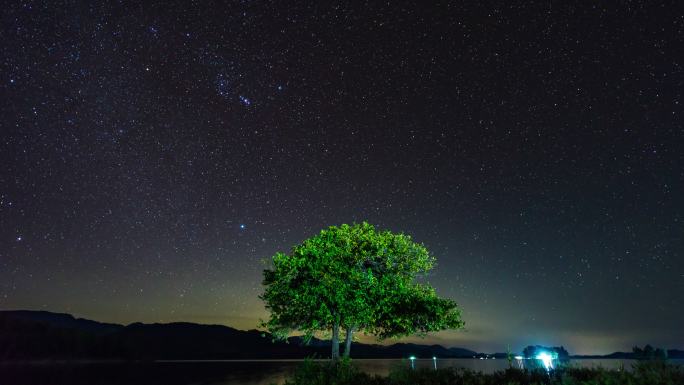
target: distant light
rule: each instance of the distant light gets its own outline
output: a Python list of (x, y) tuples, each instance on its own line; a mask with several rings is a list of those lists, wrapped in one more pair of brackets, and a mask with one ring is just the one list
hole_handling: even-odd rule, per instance
[(240, 224), (240, 229), (245, 229), (246, 227), (246, 225), (244, 224)]
[(516, 360), (522, 360), (523, 358), (522, 356), (518, 355), (514, 357)]
[(540, 352), (535, 358), (541, 360), (544, 366), (547, 371), (551, 369), (552, 368), (553, 360), (552, 356), (550, 355), (546, 352)]
[(410, 356), (409, 358), (410, 360), (414, 360), (417, 358), (414, 356)]
[(22, 241), (23, 237), (22, 239), (22, 236), (19, 236), (15, 239), (18, 241)]
[(433, 355), (433, 360), (436, 360), (438, 358), (434, 356)]

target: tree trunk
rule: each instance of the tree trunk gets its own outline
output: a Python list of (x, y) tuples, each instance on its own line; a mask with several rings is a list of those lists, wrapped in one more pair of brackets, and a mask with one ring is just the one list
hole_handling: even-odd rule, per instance
[(332, 348), (331, 357), (332, 361), (338, 361), (339, 359), (339, 321), (335, 321), (332, 332)]
[(348, 328), (347, 327), (346, 333), (345, 346), (344, 357), (349, 359), (350, 355), (350, 351), (352, 340), (353, 334), (355, 327), (353, 326)]

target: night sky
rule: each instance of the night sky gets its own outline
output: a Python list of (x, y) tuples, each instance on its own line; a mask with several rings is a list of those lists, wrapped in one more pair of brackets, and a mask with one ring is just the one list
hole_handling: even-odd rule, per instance
[(42, 309), (116, 323), (185, 321), (224, 324), (251, 330), (266, 313), (259, 298), (264, 260), (329, 226), (366, 220), (383, 229), (408, 233), (428, 247), (439, 263), (428, 281), (462, 307), (467, 330), (441, 333), (425, 341), (485, 351), (519, 350), (527, 344), (565, 345), (571, 353), (606, 353), (648, 343), (667, 348), (684, 347), (684, 12), (673, 3), (625, 1), (613, 4), (555, 1), (422, 5), (417, 2), (356, 2), (352, 4), (246, 1), (222, 2), (10, 1), (1, 7), (0, 56), (0, 309)]

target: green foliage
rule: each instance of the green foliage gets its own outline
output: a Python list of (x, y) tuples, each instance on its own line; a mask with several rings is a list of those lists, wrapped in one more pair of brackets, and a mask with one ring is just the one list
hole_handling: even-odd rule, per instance
[(343, 359), (335, 363), (331, 362), (322, 363), (310, 360), (305, 360), (295, 371), (292, 377), (285, 382), (285, 385), (343, 385), (370, 384), (374, 383), (374, 378), (367, 374), (360, 371), (352, 365), (350, 359)]
[(277, 253), (272, 259), (272, 266), (264, 271), (264, 293), (261, 297), (270, 313), (270, 319), (261, 323), (277, 338), (284, 338), (292, 331), (304, 332), (305, 338), (311, 338), (315, 332), (331, 330), (335, 341), (339, 327), (351, 331), (361, 331), (384, 338), (426, 333), (432, 331), (459, 328), (463, 326), (456, 303), (449, 299), (439, 298), (429, 285), (415, 282), (415, 278), (423, 276), (434, 267), (435, 261), (423, 245), (413, 242), (410, 236), (377, 230), (371, 225), (365, 222), (360, 224), (333, 226), (293, 247), (289, 254)]
[(434, 370), (428, 369), (411, 370), (407, 365), (393, 369), (387, 377), (373, 376), (361, 372), (347, 361), (343, 361), (338, 365), (306, 361), (295, 372), (292, 378), (285, 385), (362, 385), (366, 384), (387, 385), (411, 385), (415, 384), (432, 385), (581, 385), (671, 385), (684, 384), (684, 370), (680, 367), (656, 361), (638, 363), (632, 371), (616, 370), (608, 370), (600, 368), (576, 368), (568, 367), (548, 373), (543, 370), (529, 370), (509, 369), (489, 374), (485, 374), (468, 370), (450, 368)]
[(643, 383), (660, 384), (667, 385), (684, 384), (684, 369), (680, 366), (668, 364), (663, 360), (656, 360), (654, 361), (644, 361), (636, 363), (633, 367), (633, 371), (636, 377), (643, 381)]

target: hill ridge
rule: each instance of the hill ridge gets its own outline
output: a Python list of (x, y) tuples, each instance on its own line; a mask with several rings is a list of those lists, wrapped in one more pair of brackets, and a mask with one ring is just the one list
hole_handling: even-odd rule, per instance
[[(328, 357), (330, 348), (325, 340), (315, 339), (308, 345), (303, 345), (300, 337), (290, 337), (287, 342), (273, 342), (268, 333), (255, 330), (241, 330), (225, 325), (210, 325), (187, 322), (151, 323), (134, 322), (127, 325), (106, 323), (75, 317), (71, 314), (24, 310), (0, 310), (0, 358), (7, 360), (58, 359), (81, 359), (86, 358), (109, 359), (260, 359), (283, 358)], [(411, 343), (399, 343), (391, 345), (366, 344), (355, 342), (352, 348), (352, 358), (400, 358), (412, 355), (423, 357), (439, 356), (446, 358), (473, 357), (477, 352), (458, 347), (446, 348), (440, 345), (423, 345)]]

